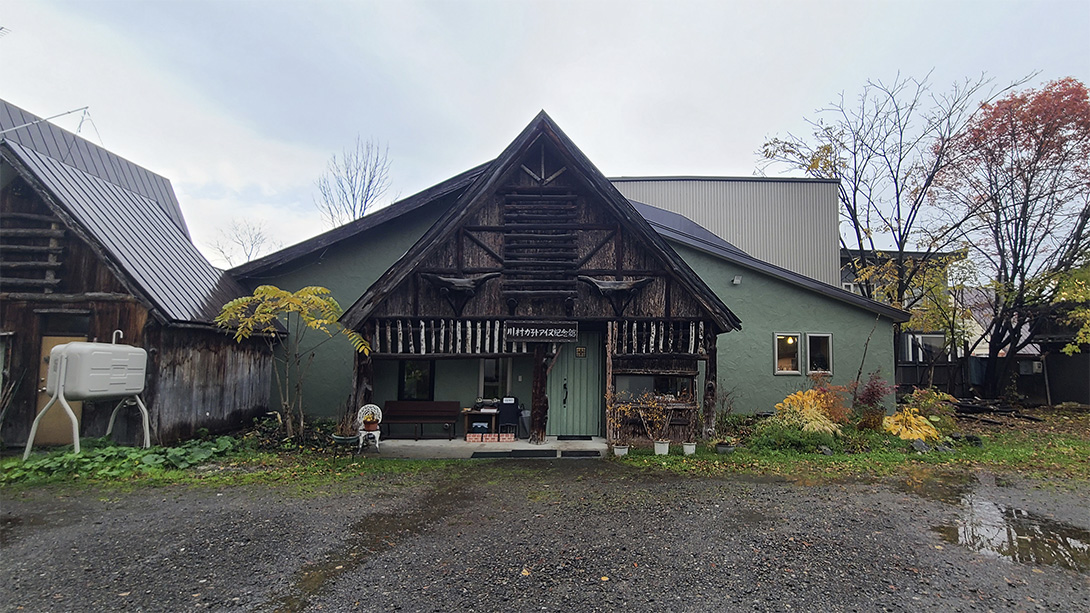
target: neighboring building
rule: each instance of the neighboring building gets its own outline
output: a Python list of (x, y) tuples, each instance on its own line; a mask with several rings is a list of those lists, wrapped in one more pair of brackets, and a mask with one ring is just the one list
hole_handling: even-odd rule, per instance
[(838, 220), (838, 181), (830, 179), (738, 177), (619, 177), (610, 180), (625, 197), (682, 215), (755, 258), (830, 285), (838, 286), (840, 279)]
[[(691, 392), (706, 421), (728, 395), (739, 412), (768, 411), (787, 395), (805, 386), (807, 374), (826, 372), (839, 384), (878, 369), (890, 377), (894, 367), (892, 328), (908, 314), (752, 256), (684, 216), (628, 200), (593, 165), (543, 112), (498, 158), (354, 222), (232, 270), (239, 280), (251, 286), (270, 283), (290, 290), (310, 284), (328, 287), (341, 304), (350, 304), (342, 321), (368, 338), (374, 350), (372, 359), (354, 358), (347, 343), (326, 345), (316, 359), (303, 396), (309, 412), (331, 416), (339, 413), (348, 398), (384, 403), (391, 400), (454, 401), (468, 407), (479, 397), (514, 395), (530, 406), (550, 398), (546, 432), (551, 435), (603, 435), (604, 399), (609, 390), (655, 389), (662, 393)], [(530, 338), (509, 336), (530, 327), (544, 334), (572, 335), (574, 341), (541, 344), (549, 367), (544, 370)], [(756, 181), (777, 190), (790, 182)], [(830, 212), (835, 238), (835, 206)]]
[[(963, 393), (968, 380), (964, 373), (965, 363), (957, 360), (965, 351), (950, 335), (947, 329), (922, 329), (906, 326), (901, 328), (895, 340), (897, 364), (896, 384), (905, 388), (938, 386), (943, 389), (952, 389), (957, 393)], [(853, 263), (856, 254), (845, 249), (840, 249), (840, 282), (843, 289), (859, 295), (872, 295), (874, 299), (887, 304), (891, 302), (891, 297), (856, 276)], [(951, 300), (948, 305), (950, 317), (957, 317), (958, 326), (968, 337), (977, 323), (968, 310), (946, 287), (945, 273), (940, 284), (941, 292)], [(923, 287), (912, 287), (905, 293), (905, 302), (910, 313), (922, 309), (928, 300)], [(916, 266), (926, 258), (949, 258), (957, 254), (944, 252), (932, 253), (906, 250), (903, 254), (906, 267)], [(886, 263), (896, 257), (896, 252), (878, 251), (876, 255)]]
[[(49, 399), (43, 392), (48, 354), (53, 345), (79, 340), (110, 342), (116, 329), (122, 332), (121, 342), (148, 350), (147, 382), (143, 398), (150, 411), (153, 437), (164, 444), (190, 436), (199, 428), (218, 429), (234, 428), (267, 409), (271, 380), (271, 355), (262, 341), (239, 344), (211, 324), (223, 303), (247, 293), (232, 277), (210, 265), (192, 244), (169, 181), (10, 104), (0, 100), (0, 353), (3, 357), (0, 387), (12, 396), (2, 423), (3, 442), (10, 445), (24, 443), (36, 414)], [(49, 411), (37, 436), (38, 443), (71, 443), (69, 420), (62, 410)], [(88, 436), (102, 435), (114, 402), (82, 410), (81, 433)], [(138, 425), (136, 410), (125, 416)]]

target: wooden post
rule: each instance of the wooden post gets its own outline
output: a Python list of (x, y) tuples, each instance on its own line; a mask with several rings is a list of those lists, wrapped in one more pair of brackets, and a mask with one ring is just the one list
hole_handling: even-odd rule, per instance
[(705, 368), (705, 383), (703, 403), (704, 432), (713, 432), (716, 414), (717, 388), (717, 335), (709, 329), (706, 340), (707, 356)]
[(547, 384), (546, 343), (534, 343), (534, 364), (532, 386), (531, 409), (531, 422), (529, 443), (541, 444), (545, 442), (545, 436), (548, 413)]
[(607, 330), (605, 352), (605, 401), (607, 414), (606, 427), (606, 437), (609, 442), (616, 440), (616, 434), (614, 431), (614, 425), (612, 417), (612, 408), (614, 393), (613, 368), (613, 361), (614, 345), (616, 342), (618, 326), (616, 322), (611, 321), (607, 323)]
[(355, 366), (354, 371), (353, 392), (352, 405), (357, 409), (365, 404), (370, 404), (373, 400), (373, 384), (374, 378), (373, 374), (374, 366), (371, 356), (360, 353), (355, 353), (354, 358)]

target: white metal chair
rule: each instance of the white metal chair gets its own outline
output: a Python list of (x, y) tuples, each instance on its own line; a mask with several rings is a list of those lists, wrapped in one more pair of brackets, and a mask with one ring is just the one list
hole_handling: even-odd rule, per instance
[[(377, 450), (379, 446), (381, 435), (378, 425), (382, 420), (382, 411), (377, 405), (371, 404), (366, 404), (360, 408), (357, 414), (356, 423), (359, 439), (357, 452), (361, 452), (368, 444), (373, 443)], [(369, 429), (368, 424), (374, 424), (373, 429)]]

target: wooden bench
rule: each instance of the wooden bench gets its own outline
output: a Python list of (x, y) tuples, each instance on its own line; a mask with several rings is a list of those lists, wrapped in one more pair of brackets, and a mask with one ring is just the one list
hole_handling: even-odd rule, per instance
[[(453, 440), (455, 432), (455, 425), (461, 412), (460, 402), (456, 401), (386, 401), (383, 410), (383, 417), (381, 425), (402, 424), (412, 424), (414, 428), (414, 440), (418, 440), (422, 437), (425, 424), (442, 424), (448, 429), (448, 440)], [(385, 436), (390, 436), (388, 430)]]

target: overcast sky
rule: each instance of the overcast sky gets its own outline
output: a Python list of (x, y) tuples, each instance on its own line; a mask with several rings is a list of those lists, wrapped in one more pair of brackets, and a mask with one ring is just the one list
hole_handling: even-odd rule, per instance
[[(282, 244), (293, 244), (325, 229), (313, 204), (314, 184), (329, 157), (352, 143), (357, 133), (390, 146), (392, 195), (407, 196), (498, 155), (541, 108), (545, 110), (606, 175), (753, 175), (758, 163), (755, 152), (771, 135), (805, 132), (804, 119), (839, 96), (856, 94), (867, 79), (891, 81), (899, 74), (921, 77), (930, 71), (938, 89), (985, 72), (1000, 85), (1040, 70), (1032, 85), (1069, 75), (1090, 84), (1090, 0), (1012, 1), (921, 0), (696, 2), (388, 1), (56, 1), (0, 0), (0, 73), (0, 97), (42, 117), (88, 105), (93, 128), (85, 121), (79, 134), (172, 180), (196, 243), (211, 257), (207, 244), (234, 218), (262, 219)], [(82, 117), (75, 113), (54, 122), (75, 132)]]

